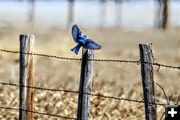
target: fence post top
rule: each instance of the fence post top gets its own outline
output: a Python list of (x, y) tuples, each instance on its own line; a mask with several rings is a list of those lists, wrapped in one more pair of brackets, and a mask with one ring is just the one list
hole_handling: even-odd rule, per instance
[(35, 37), (35, 35), (33, 34), (21, 34), (19, 35), (20, 39), (20, 40), (27, 39), (29, 36), (30, 39), (34, 39)]
[(138, 45), (143, 45), (152, 46), (152, 43), (141, 43)]

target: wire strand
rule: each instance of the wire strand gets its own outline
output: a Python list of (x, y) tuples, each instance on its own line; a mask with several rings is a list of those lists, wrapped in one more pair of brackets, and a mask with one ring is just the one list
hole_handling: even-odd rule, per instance
[(33, 113), (44, 115), (55, 117), (63, 118), (68, 119), (72, 119), (76, 120), (76, 118), (67, 117), (55, 114), (48, 113), (35, 111), (32, 111), (20, 108), (8, 107), (0, 106), (1, 109), (3, 109), (16, 110), (16, 111), (20, 110)]
[[(142, 62), (138, 60), (127, 60), (111, 59), (89, 59), (91, 60), (99, 62), (113, 62), (124, 63), (128, 63), (143, 64), (151, 64), (155, 66), (158, 66), (158, 71), (160, 67), (169, 68), (176, 69), (180, 70), (180, 66), (164, 65), (166, 64), (156, 63)], [(79, 58), (63, 57), (62, 56), (50, 55), (38, 53), (25, 53), (27, 52), (23, 53), (23, 54), (27, 54), (37, 56), (51, 58), (63, 60), (77, 61), (81, 61), (81, 59)], [(0, 50), (2, 52), (10, 53), (19, 54), (23, 52), (9, 50), (1, 49)]]
[[(63, 92), (70, 93), (79, 94), (79, 91), (67, 90), (52, 89), (40, 87), (30, 86), (23, 86), (18, 84), (12, 83), (0, 82), (1, 85), (12, 86), (18, 86), (25, 87), (33, 89), (41, 90), (50, 91), (56, 92), (60, 91), (58, 92)], [(114, 97), (112, 96), (108, 96), (98, 93), (82, 93), (84, 94), (94, 96), (103, 98), (108, 99), (116, 100), (120, 101), (124, 100), (125, 101), (137, 103), (144, 103), (144, 100), (137, 100), (125, 98)], [(150, 105), (153, 104), (161, 106), (165, 106), (167, 104), (157, 103), (149, 103)]]

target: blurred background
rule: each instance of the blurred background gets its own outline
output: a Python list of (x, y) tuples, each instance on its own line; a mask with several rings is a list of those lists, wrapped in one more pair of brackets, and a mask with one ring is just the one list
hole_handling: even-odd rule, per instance
[[(180, 66), (180, 0), (0, 0), (0, 49), (15, 50), (19, 50), (19, 34), (33, 33), (36, 37), (35, 44), (35, 52), (60, 56), (80, 58), (81, 52), (76, 56), (69, 50), (76, 45), (71, 36), (71, 28), (73, 24), (77, 24), (85, 35), (102, 45), (102, 49), (95, 51), (95, 58), (104, 59), (114, 59), (139, 60), (139, 52), (138, 43), (153, 43), (153, 53), (155, 58), (155, 62), (176, 66)], [(136, 64), (125, 64), (105, 62), (94, 62), (93, 93), (98, 93), (125, 98), (142, 100), (142, 92), (140, 66)], [(35, 57), (36, 61), (35, 66), (35, 85), (50, 88), (78, 90), (79, 86), (80, 66), (80, 61), (66, 61), (40, 57)], [(113, 101), (102, 99), (96, 99), (92, 96), (91, 101), (90, 120), (110, 120), (109, 116), (114, 120), (137, 120), (144, 119), (143, 109), (143, 105), (129, 103), (125, 101)], [(65, 116), (76, 117), (77, 96), (64, 93), (58, 93), (56, 94), (47, 92), (37, 91), (35, 101), (35, 110), (40, 111), (51, 112), (59, 114), (60, 113)], [(180, 84), (180, 70), (162, 68), (157, 72), (158, 67), (154, 67), (154, 80), (164, 88), (168, 96), (172, 96), (172, 103), (176, 102), (176, 97), (180, 92), (179, 84)], [(0, 52), (0, 81), (19, 83), (18, 58), (18, 54), (11, 54)], [(1, 87), (0, 98), (0, 104), (17, 107), (18, 103), (18, 89), (7, 87)], [(0, 118), (18, 118), (18, 112), (5, 110), (0, 114)], [(164, 100), (164, 95), (159, 87), (155, 86), (156, 89), (157, 101), (166, 104), (166, 100)], [(57, 120), (52, 117), (36, 115), (36, 118), (40, 120), (45, 119)], [(158, 106), (158, 118), (160, 118), (164, 108)]]
[[(53, 49), (49, 48), (44, 51), (52, 52), (48, 49), (51, 49), (53, 53), (59, 51), (63, 56), (65, 51), (65, 55), (73, 55), (69, 53), (69, 46), (73, 46), (73, 42), (71, 38), (71, 26), (76, 23), (82, 30), (86, 34), (87, 32), (89, 37), (103, 43), (102, 44), (103, 48), (100, 53), (110, 53), (111, 55), (122, 50), (126, 50), (127, 45), (132, 48), (137, 48), (137, 44), (141, 42), (147, 42), (156, 43), (155, 46), (158, 45), (156, 48), (170, 52), (174, 52), (173, 50), (178, 48), (180, 43), (179, 41), (180, 17), (180, 0), (0, 0), (0, 24), (1, 32), (0, 37), (3, 45), (4, 39), (7, 43), (6, 37), (11, 37), (17, 38), (18, 35), (22, 33), (34, 33), (38, 36), (37, 43), (43, 39), (47, 43), (40, 44), (48, 47), (55, 42), (62, 41), (58, 49), (54, 48)], [(167, 49), (167, 47), (172, 47), (172, 49)], [(4, 47), (10, 47), (5, 44)], [(112, 43), (108, 43), (111, 39)]]
[(53, 27), (51, 26), (57, 27), (66, 28), (74, 23), (80, 24), (81, 26), (96, 27), (112, 27), (116, 26), (124, 28), (128, 28), (133, 27), (133, 28), (140, 27), (162, 28), (171, 27), (180, 27), (180, 0), (0, 0), (0, 26), (14, 26), (18, 27), (27, 26), (40, 26)]

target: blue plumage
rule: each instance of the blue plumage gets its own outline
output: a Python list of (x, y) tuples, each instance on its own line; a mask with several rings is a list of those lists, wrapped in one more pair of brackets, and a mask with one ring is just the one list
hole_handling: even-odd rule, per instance
[(92, 40), (88, 38), (86, 37), (88, 36), (83, 35), (81, 31), (80, 30), (77, 25), (73, 25), (72, 30), (72, 36), (75, 42), (78, 43), (75, 47), (70, 50), (72, 51), (77, 55), (79, 50), (81, 47), (81, 46), (87, 49), (92, 49), (96, 50), (101, 49), (101, 46)]

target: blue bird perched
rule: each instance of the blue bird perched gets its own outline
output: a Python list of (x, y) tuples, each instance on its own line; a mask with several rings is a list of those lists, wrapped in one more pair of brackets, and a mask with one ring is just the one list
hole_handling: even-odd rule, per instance
[(80, 48), (83, 47), (87, 49), (91, 49), (96, 50), (101, 49), (101, 46), (95, 42), (88, 38), (87, 37), (87, 36), (82, 34), (82, 33), (76, 24), (74, 26), (73, 24), (72, 31), (72, 36), (75, 42), (78, 43), (75, 47), (70, 50), (72, 51), (77, 55), (79, 51)]

